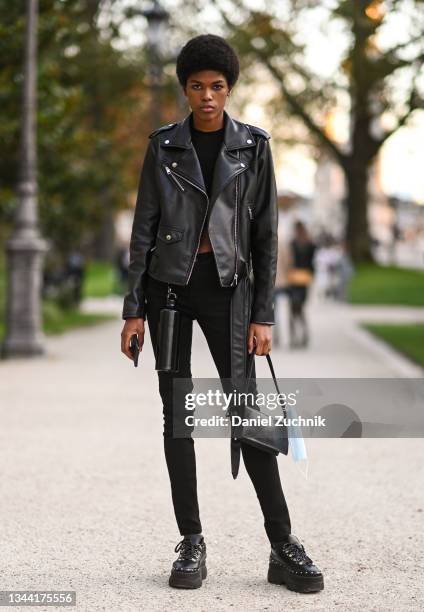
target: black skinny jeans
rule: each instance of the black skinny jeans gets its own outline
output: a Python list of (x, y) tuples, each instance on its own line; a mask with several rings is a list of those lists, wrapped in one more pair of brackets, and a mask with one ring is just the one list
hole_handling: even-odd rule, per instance
[[(173, 427), (172, 412), (172, 381), (175, 376), (191, 379), (191, 356), (193, 320), (197, 320), (205, 336), (220, 378), (231, 378), (230, 341), (230, 304), (233, 288), (220, 286), (213, 253), (198, 253), (188, 286), (170, 285), (177, 295), (176, 308), (181, 312), (179, 373), (158, 372), (159, 390), (163, 404), (164, 432), (164, 449), (170, 480), (174, 510), (180, 535), (202, 533), (197, 494), (196, 461), (193, 437), (172, 438)], [(276, 456), (242, 443), (241, 448), (244, 463), (257, 495), (264, 517), (265, 529), (270, 542), (283, 541), (291, 531), (290, 517), (281, 484)], [(147, 307), (146, 311), (149, 328), (155, 354), (160, 310), (166, 304), (167, 283), (148, 277), (146, 287)]]

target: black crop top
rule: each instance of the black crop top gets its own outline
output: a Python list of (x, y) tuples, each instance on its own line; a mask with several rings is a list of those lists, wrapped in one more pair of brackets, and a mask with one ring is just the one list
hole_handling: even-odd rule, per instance
[(194, 128), (192, 114), (190, 120), (190, 126), (192, 142), (198, 156), (208, 196), (210, 197), (215, 163), (218, 154), (221, 147), (224, 134), (225, 126), (224, 126), (218, 130), (205, 132)]

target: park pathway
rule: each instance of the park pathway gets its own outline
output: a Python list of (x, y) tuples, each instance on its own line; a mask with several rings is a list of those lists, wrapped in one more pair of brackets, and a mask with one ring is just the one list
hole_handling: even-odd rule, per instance
[[(77, 590), (77, 611), (131, 612), (144, 610), (212, 612), (243, 609), (249, 611), (402, 611), (421, 610), (423, 599), (423, 439), (308, 439), (309, 472), (306, 480), (288, 455), (279, 457), (280, 475), (292, 517), (292, 529), (325, 575), (325, 590), (318, 594), (301, 595), (267, 583), (266, 574), (269, 550), (258, 502), (243, 466), (236, 482), (231, 478), (228, 440), (196, 439), (199, 499), (208, 551), (208, 576), (201, 589), (187, 592), (170, 589), (166, 582), (179, 535), (176, 529), (162, 447), (162, 418), (152, 351), (148, 337), (137, 369), (120, 353), (121, 300), (109, 299), (102, 303), (86, 302), (85, 309), (105, 308), (117, 314), (116, 320), (47, 339), (47, 356), (28, 360), (0, 361), (0, 459), (2, 468), (0, 574), (2, 590), (18, 589)], [(283, 346), (272, 351), (278, 377), (421, 377), (423, 371), (357, 328), (358, 319), (424, 320), (424, 309), (377, 309), (318, 303), (314, 297), (308, 307), (312, 328), (312, 341), (308, 350), (289, 351)], [(196, 324), (193, 345), (193, 377), (216, 376), (204, 338)], [(268, 376), (266, 359), (257, 358), (258, 376)]]

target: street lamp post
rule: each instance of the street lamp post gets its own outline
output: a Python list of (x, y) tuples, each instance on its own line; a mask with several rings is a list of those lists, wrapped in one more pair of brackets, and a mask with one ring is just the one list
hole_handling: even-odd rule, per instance
[(148, 37), (149, 65), (151, 96), (151, 110), (150, 117), (152, 130), (156, 128), (161, 124), (161, 97), (162, 67), (163, 51), (165, 44), (166, 25), (170, 14), (161, 6), (158, 0), (154, 0), (151, 7), (145, 9), (141, 12), (148, 22)]
[(25, 42), (24, 76), (22, 102), (22, 121), (20, 167), (20, 174), (17, 188), (18, 194), (18, 208), (11, 238), (6, 242), (7, 269), (8, 279), (7, 287), (6, 328), (5, 340), (1, 348), (1, 357), (28, 356), (45, 353), (41, 317), (41, 295), (42, 263), (44, 255), (48, 248), (46, 241), (42, 239), (38, 227), (37, 192), (36, 112), (37, 38), (37, 26), (38, 0), (27, 0), (27, 16)]

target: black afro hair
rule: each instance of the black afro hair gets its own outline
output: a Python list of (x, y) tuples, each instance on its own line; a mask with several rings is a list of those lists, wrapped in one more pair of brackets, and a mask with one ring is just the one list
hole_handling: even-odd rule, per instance
[(225, 39), (219, 36), (211, 34), (203, 34), (190, 39), (181, 50), (177, 58), (176, 65), (176, 71), (178, 79), (181, 85), (185, 87), (189, 76), (193, 73), (203, 70), (213, 70), (222, 73), (226, 78), (229, 87), (231, 90), (238, 78), (240, 68), (237, 56), (233, 49)]

